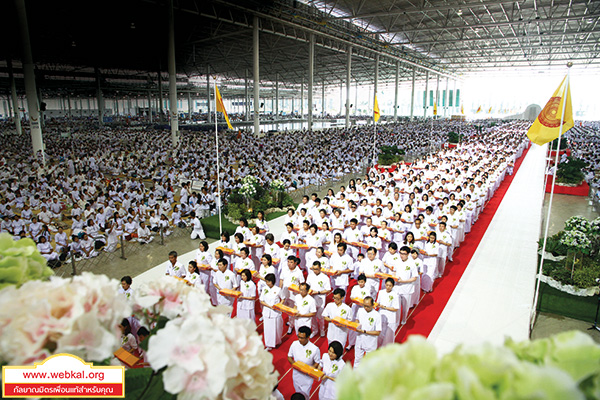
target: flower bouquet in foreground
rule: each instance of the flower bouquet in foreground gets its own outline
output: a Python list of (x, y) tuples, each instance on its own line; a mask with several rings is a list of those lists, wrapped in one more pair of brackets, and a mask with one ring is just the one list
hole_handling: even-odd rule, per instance
[(548, 338), (517, 343), (508, 338), (503, 346), (493, 346), (488, 344), (472, 346), (459, 346), (452, 352), (439, 358), (433, 345), (420, 336), (411, 336), (406, 343), (387, 346), (366, 356), (357, 369), (344, 368), (337, 382), (338, 398), (346, 400), (364, 400), (397, 399), (410, 400), (425, 399), (429, 400), (506, 399), (552, 399), (561, 400), (600, 399), (600, 347), (586, 334), (576, 331), (570, 331)]
[[(139, 319), (142, 325), (150, 328), (150, 337), (141, 344), (146, 352), (149, 368), (130, 369), (126, 371), (125, 391), (128, 399), (268, 399), (277, 381), (277, 373), (273, 372), (272, 355), (265, 350), (253, 320), (230, 319), (228, 307), (213, 307), (204, 291), (167, 276), (140, 286), (130, 299), (116, 291), (120, 283), (103, 275), (87, 273), (68, 279), (53, 277), (47, 278), (48, 272), (38, 266), (39, 253), (25, 242), (1, 242), (3, 247), (0, 261), (10, 284), (0, 290), (0, 365), (31, 365), (55, 354), (64, 353), (73, 354), (98, 366), (118, 362), (112, 355), (121, 347), (122, 340), (118, 326), (122, 319), (133, 315)], [(32, 277), (45, 280), (26, 280)], [(13, 262), (9, 267), (6, 260)]]

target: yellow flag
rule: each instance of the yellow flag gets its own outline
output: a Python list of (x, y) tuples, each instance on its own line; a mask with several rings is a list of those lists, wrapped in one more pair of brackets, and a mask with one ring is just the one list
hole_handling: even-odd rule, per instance
[(464, 115), (464, 107), (465, 106), (461, 105), (461, 114)]
[(490, 107), (488, 111), (488, 114), (491, 114), (492, 110), (492, 107)]
[(481, 112), (482, 110), (482, 106), (479, 106), (476, 112), (477, 113)]
[(216, 104), (216, 111), (218, 112), (222, 112), (229, 128), (230, 130), (234, 130), (229, 120), (228, 115), (224, 106), (223, 100), (217, 86), (215, 84)]
[(380, 116), (380, 110), (379, 108), (376, 93), (374, 99), (374, 103), (373, 114), (374, 122), (376, 122), (379, 120)]
[[(564, 133), (574, 126), (570, 92), (570, 86), (567, 81), (566, 76), (561, 83), (529, 129), (527, 135), (532, 142), (541, 145), (549, 142), (559, 137), (559, 135)], [(565, 110), (562, 127), (560, 127), (561, 116), (563, 108), (564, 101), (566, 101), (564, 108)]]
[(434, 102), (433, 111), (433, 115), (437, 115), (437, 104), (438, 103)]

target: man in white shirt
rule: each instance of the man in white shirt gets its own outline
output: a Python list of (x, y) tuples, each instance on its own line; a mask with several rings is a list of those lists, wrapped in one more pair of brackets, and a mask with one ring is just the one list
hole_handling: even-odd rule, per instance
[[(316, 368), (321, 358), (319, 348), (308, 340), (311, 335), (311, 329), (305, 325), (298, 330), (298, 341), (293, 342), (288, 352), (288, 362), (293, 365), (296, 362), (302, 362), (312, 367)], [(310, 396), (310, 393), (314, 380), (313, 378), (295, 369), (293, 371), (293, 382), (295, 391), (303, 394), (307, 400)]]
[(316, 307), (316, 314), (312, 319), (312, 329), (315, 334), (319, 330), (321, 337), (325, 336), (323, 315), (323, 311), (325, 306), (325, 299), (327, 294), (331, 291), (330, 277), (321, 272), (321, 263), (318, 261), (314, 261), (311, 270), (314, 273), (308, 274), (307, 281), (311, 288), (311, 294), (315, 301)]
[[(298, 312), (295, 318), (295, 326), (297, 335), (301, 326), (311, 327), (312, 319), (316, 314), (316, 304), (314, 298), (308, 294), (310, 287), (307, 283), (304, 282), (299, 285), (300, 293), (295, 296), (294, 300), (295, 304), (295, 308)], [(315, 336), (317, 332), (315, 331), (311, 336), (311, 338)]]
[(373, 308), (374, 300), (370, 295), (364, 298), (364, 307), (358, 310), (357, 316), (357, 320), (360, 324), (356, 340), (354, 368), (356, 368), (359, 364), (364, 355), (376, 350), (377, 348), (378, 337), (382, 330), (381, 315)]
[(190, 214), (192, 227), (192, 232), (190, 236), (192, 240), (199, 238), (201, 240), (205, 240), (206, 238), (200, 219), (196, 216), (196, 214), (193, 210)]
[(346, 292), (349, 282), (349, 278), (348, 274), (353, 273), (353, 260), (346, 252), (347, 246), (344, 242), (337, 245), (337, 253), (332, 255), (330, 259), (330, 265), (332, 269), (336, 271), (336, 275), (334, 275), (332, 279), (334, 288), (342, 288)]
[(329, 322), (327, 335), (328, 343), (335, 341), (339, 341), (343, 348), (346, 343), (348, 332), (347, 328), (338, 326), (331, 322), (332, 319), (338, 317), (351, 321), (352, 319), (352, 312), (349, 306), (343, 302), (346, 294), (343, 289), (334, 289), (333, 296), (334, 302), (327, 304), (323, 312), (323, 316), (325, 320)]
[(178, 253), (175, 251), (171, 251), (168, 256), (169, 260), (167, 264), (165, 274), (169, 276), (174, 276), (182, 278), (186, 275), (184, 267), (181, 262), (177, 261)]
[(144, 222), (140, 222), (140, 224), (137, 230), (138, 239), (137, 239), (140, 244), (146, 244), (151, 242), (154, 238), (151, 233), (150, 229), (146, 226)]
[[(289, 288), (291, 284), (299, 285), (305, 281), (302, 271), (298, 268), (299, 260), (296, 256), (290, 256), (287, 260), (287, 268), (283, 268), (280, 276), (279, 285), (282, 290), (281, 295), (282, 300), (289, 306), (293, 306), (293, 299), (290, 293)], [(290, 326), (287, 333), (290, 334), (294, 326), (294, 318), (290, 317), (288, 321)]]
[(213, 280), (215, 287), (219, 293), (217, 295), (217, 300), (219, 305), (226, 305), (232, 307), (234, 302), (235, 298), (231, 296), (225, 296), (220, 293), (221, 289), (237, 289), (239, 286), (236, 275), (229, 269), (227, 268), (228, 264), (226, 260), (222, 258), (218, 261), (217, 265), (219, 270), (215, 274)]

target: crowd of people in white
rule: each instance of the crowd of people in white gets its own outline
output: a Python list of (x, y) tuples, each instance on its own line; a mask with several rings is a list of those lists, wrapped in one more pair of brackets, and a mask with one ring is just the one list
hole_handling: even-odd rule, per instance
[[(459, 147), (446, 149), (408, 165), (400, 163), (394, 171), (383, 172), (372, 169), (364, 180), (356, 180), (336, 193), (331, 189), (323, 199), (305, 196), (296, 210), (290, 209), (284, 221), (287, 230), (279, 237), (275, 237), (264, 219), (260, 217), (252, 227), (243, 218), (232, 239), (226, 231), (212, 254), (206, 242), (201, 242), (195, 258), (187, 267), (178, 262), (175, 254), (171, 254), (165, 273), (182, 279), (207, 291), (215, 305), (222, 304), (235, 307), (236, 317), (262, 321), (265, 347), (270, 350), (280, 345), (284, 334), (284, 314), (288, 325), (287, 335), (295, 331), (298, 339), (289, 349), (288, 358), (291, 363), (299, 361), (322, 368), (333, 381), (341, 369), (339, 349), (355, 347), (354, 367), (358, 365), (365, 354), (394, 341), (398, 326), (407, 322), (408, 310), (419, 302), (422, 291), (433, 291), (435, 280), (443, 276), (447, 263), (464, 240), (486, 204), (507, 175), (512, 174), (515, 161), (530, 143), (525, 134), (530, 123), (515, 122), (497, 127), (488, 132), (468, 135)], [(294, 370), (294, 386), (297, 392), (309, 394), (314, 379), (302, 372)], [(330, 352), (321, 359), (319, 350), (309, 339), (317, 335), (326, 336)], [(321, 384), (320, 399), (336, 398), (333, 385)]]
[[(216, 212), (217, 201), (215, 136), (204, 132), (185, 132), (178, 147), (170, 150), (170, 135), (166, 132), (136, 127), (124, 128), (95, 128), (88, 123), (57, 120), (46, 124), (44, 134), (46, 163), (42, 164), (41, 155), (32, 156), (29, 135), (16, 136), (7, 123), (0, 126), (3, 151), (0, 164), (0, 230), (16, 237), (31, 237), (38, 243), (41, 253), (55, 266), (74, 257), (93, 258), (102, 250), (111, 252), (118, 248), (121, 238), (145, 244), (151, 242), (158, 231), (168, 236), (175, 228), (192, 225), (191, 238), (205, 238), (201, 218)], [(257, 139), (252, 135), (230, 136), (221, 132), (220, 150), (221, 180), (224, 199), (231, 190), (240, 187), (243, 176), (254, 175), (262, 185), (276, 179), (284, 182), (290, 190), (359, 170), (361, 162), (367, 160), (372, 134), (364, 128), (289, 132)], [(431, 135), (423, 124), (392, 124), (382, 129), (381, 144), (394, 144), (415, 152), (421, 145), (415, 145), (399, 132), (409, 132), (412, 137), (428, 137), (429, 141), (440, 141), (451, 124), (440, 126), (440, 132)], [(192, 183), (196, 184), (201, 190), (192, 190)]]

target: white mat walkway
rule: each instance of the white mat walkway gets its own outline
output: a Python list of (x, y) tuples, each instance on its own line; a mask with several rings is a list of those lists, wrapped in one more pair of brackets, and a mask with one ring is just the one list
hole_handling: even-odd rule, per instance
[(537, 251), (541, 225), (544, 194), (544, 174), (547, 146), (532, 145), (462, 277), (428, 338), (442, 354), (452, 351), (457, 344), (475, 344), (487, 341), (496, 344), (502, 344), (506, 335), (520, 341), (529, 338), (529, 319), (535, 288), (535, 278), (537, 271)]

